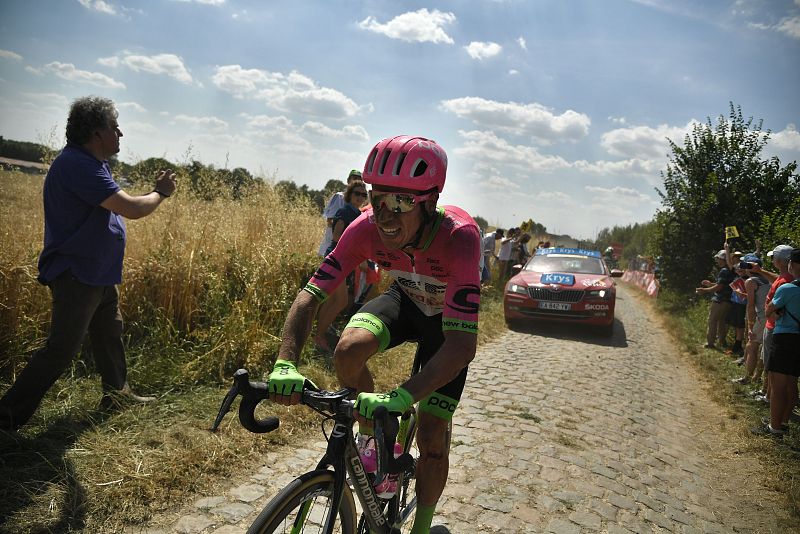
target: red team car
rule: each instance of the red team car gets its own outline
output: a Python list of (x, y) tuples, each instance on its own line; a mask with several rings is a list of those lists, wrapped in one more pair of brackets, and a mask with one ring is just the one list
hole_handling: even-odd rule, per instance
[(577, 323), (596, 326), (604, 335), (612, 336), (613, 330), (616, 289), (612, 277), (622, 276), (623, 272), (618, 270), (610, 271), (598, 251), (569, 248), (548, 248), (537, 250), (520, 271), (510, 279), (505, 288), (504, 311), (506, 322), (510, 325), (518, 324), (528, 320), (544, 320)]

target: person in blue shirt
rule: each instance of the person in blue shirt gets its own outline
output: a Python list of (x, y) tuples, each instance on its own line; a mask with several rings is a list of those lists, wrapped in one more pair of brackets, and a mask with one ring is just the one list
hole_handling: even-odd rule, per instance
[(44, 246), (38, 262), (39, 282), (49, 287), (52, 295), (52, 314), (49, 334), (45, 346), (33, 355), (10, 389), (0, 400), (0, 429), (15, 430), (27, 423), (38, 407), (43, 397), (78, 352), (88, 330), (97, 369), (101, 377), (104, 394), (100, 406), (104, 409), (117, 408), (128, 402), (147, 402), (155, 399), (134, 394), (128, 385), (117, 284), (121, 283), (126, 234), (123, 218), (137, 219), (151, 214), (177, 188), (172, 170), (161, 171), (156, 177), (153, 192), (134, 197), (124, 192), (112, 177), (107, 160), (119, 152), (122, 134), (117, 121), (118, 113), (112, 100), (89, 95), (75, 100), (70, 109), (66, 129), (67, 144), (51, 165), (44, 182), (43, 194), (44, 212)]
[(772, 393), (770, 401), (770, 428), (777, 430), (784, 430), (792, 411), (798, 399), (798, 376), (800, 376), (800, 248), (796, 248), (791, 251), (788, 266), (789, 273), (794, 276), (794, 281), (784, 284), (777, 288), (772, 300), (766, 307), (766, 315), (776, 313), (778, 317), (774, 328), (770, 355), (767, 368), (770, 373)]

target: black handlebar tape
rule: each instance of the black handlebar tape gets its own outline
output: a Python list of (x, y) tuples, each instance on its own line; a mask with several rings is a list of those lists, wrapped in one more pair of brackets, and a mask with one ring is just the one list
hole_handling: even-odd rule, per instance
[(382, 405), (375, 410), (373, 415), (375, 438), (383, 440), (383, 446), (376, 449), (379, 453), (378, 462), (379, 470), (387, 474), (396, 474), (402, 472), (411, 467), (413, 463), (413, 459), (411, 455), (407, 453), (402, 454), (397, 458), (394, 457), (394, 446), (399, 428), (399, 423), (396, 417), (392, 416)]
[(268, 417), (264, 419), (257, 419), (254, 412), (257, 405), (263, 400), (268, 399), (268, 387), (266, 383), (254, 382), (249, 381), (249, 373), (244, 369), (238, 369), (234, 375), (234, 379), (238, 386), (239, 393), (243, 396), (240, 404), (238, 413), (240, 422), (244, 428), (253, 433), (265, 433), (273, 431), (279, 427), (279, 419), (276, 417)]

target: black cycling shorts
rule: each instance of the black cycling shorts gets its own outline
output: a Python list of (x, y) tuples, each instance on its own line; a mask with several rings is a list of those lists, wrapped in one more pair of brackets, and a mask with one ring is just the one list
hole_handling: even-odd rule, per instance
[[(395, 282), (382, 294), (364, 304), (348, 323), (346, 328), (363, 328), (369, 330), (378, 338), (380, 351), (397, 346), (406, 341), (418, 343), (415, 360), (420, 368), (424, 367), (445, 341), (442, 329), (442, 314), (426, 316)], [(444, 419), (450, 418), (462, 394), (466, 381), (468, 367), (465, 367), (454, 380), (438, 389), (425, 399), (420, 401), (420, 410), (430, 412)]]
[(800, 376), (800, 334), (794, 333), (781, 333), (772, 335), (772, 342), (770, 354), (766, 366), (767, 371), (788, 375), (796, 377)]

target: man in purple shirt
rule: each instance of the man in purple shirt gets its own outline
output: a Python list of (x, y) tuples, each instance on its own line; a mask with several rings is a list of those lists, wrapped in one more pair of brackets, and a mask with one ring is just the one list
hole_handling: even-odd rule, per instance
[(43, 195), (45, 220), (44, 245), (39, 261), (39, 281), (50, 288), (52, 296), (52, 315), (49, 335), (45, 347), (35, 353), (0, 402), (0, 429), (14, 430), (24, 425), (37, 409), (43, 397), (78, 352), (88, 330), (97, 368), (101, 376), (104, 394), (100, 407), (107, 409), (121, 406), (124, 402), (148, 402), (154, 398), (135, 395), (128, 385), (117, 284), (121, 282), (126, 233), (123, 218), (136, 219), (149, 215), (175, 191), (174, 173), (169, 170), (161, 171), (156, 178), (154, 191), (144, 195), (130, 196), (113, 180), (107, 160), (119, 151), (121, 134), (117, 120), (118, 114), (111, 100), (92, 96), (78, 99), (72, 103), (66, 127), (67, 145), (53, 162), (45, 178)]

